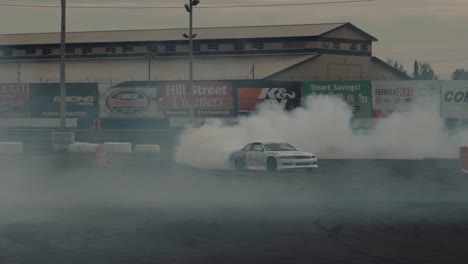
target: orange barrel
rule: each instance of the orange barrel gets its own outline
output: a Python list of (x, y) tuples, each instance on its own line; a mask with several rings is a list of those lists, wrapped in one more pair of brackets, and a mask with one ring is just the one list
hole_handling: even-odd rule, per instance
[(468, 171), (468, 147), (466, 146), (460, 148), (460, 169)]
[(105, 167), (107, 164), (106, 160), (106, 156), (103, 144), (98, 144), (96, 147), (96, 161), (95, 166), (98, 167)]

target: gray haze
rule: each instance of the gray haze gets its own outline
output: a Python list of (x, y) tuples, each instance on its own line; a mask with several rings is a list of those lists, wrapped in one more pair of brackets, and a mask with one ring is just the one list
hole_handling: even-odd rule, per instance
[[(351, 22), (379, 39), (374, 48), (374, 55), (382, 59), (391, 58), (403, 62), (410, 73), (414, 59), (429, 61), (442, 79), (448, 79), (455, 68), (468, 68), (468, 58), (467, 54), (468, 34), (464, 34), (468, 20), (468, 0), (414, 0), (410, 1), (398, 0), (378, 0), (374, 2), (353, 3), (334, 5), (320, 5), (289, 7), (216, 9), (197, 8), (194, 18), (195, 26), (203, 27), (212, 26), (260, 25), (283, 24), (341, 22)], [(188, 17), (183, 7), (184, 0), (135, 1), (121, 0), (69, 0), (67, 4), (74, 5), (152, 6), (174, 6), (181, 5), (181, 9), (159, 10), (70, 9), (68, 13), (68, 31), (76, 31), (187, 27)], [(0, 34), (13, 33), (59, 31), (59, 8), (26, 8), (0, 7)], [(292, 1), (276, 0), (251, 1), (241, 0), (202, 0), (201, 6), (246, 4), (292, 3)], [(58, 5), (60, 1), (44, 0), (38, 1), (12, 0), (4, 0), (0, 3)], [(295, 2), (315, 2), (313, 1), (293, 1)]]
[[(319, 158), (344, 159), (418, 159), (431, 158), (454, 159), (458, 158), (460, 146), (468, 144), (468, 130), (448, 134), (445, 130), (443, 120), (437, 115), (440, 111), (438, 105), (431, 100), (415, 104), (409, 113), (402, 114), (394, 113), (390, 117), (376, 121), (374, 130), (366, 133), (360, 133), (350, 128), (352, 112), (348, 105), (340, 99), (326, 96), (308, 97), (305, 102), (307, 107), (295, 109), (292, 113), (287, 113), (280, 109), (264, 108), (254, 115), (240, 119), (238, 124), (234, 126), (224, 125), (218, 120), (211, 121), (201, 127), (188, 129), (181, 136), (175, 154), (176, 161), (193, 167), (206, 168), (226, 169), (230, 153), (249, 143), (260, 140), (268, 140), (288, 142), (302, 150), (317, 154)], [(210, 153), (210, 155), (199, 155), (199, 153)]]

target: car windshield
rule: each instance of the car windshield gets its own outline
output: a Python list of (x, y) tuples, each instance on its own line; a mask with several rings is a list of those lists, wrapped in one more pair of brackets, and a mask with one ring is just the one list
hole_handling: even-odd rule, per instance
[(296, 151), (297, 149), (290, 145), (291, 144), (283, 143), (267, 143), (269, 144), (264, 144), (266, 150), (269, 151)]

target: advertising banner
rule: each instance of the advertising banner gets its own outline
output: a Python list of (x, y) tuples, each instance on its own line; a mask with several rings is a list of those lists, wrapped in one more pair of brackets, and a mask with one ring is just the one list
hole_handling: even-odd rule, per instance
[(257, 107), (263, 104), (269, 104), (278, 105), (285, 110), (290, 110), (300, 106), (302, 97), (301, 88), (301, 82), (270, 82), (240, 81), (233, 84), (237, 92), (237, 110), (239, 114), (245, 114), (257, 110)]
[(442, 117), (446, 118), (463, 119), (468, 119), (468, 81), (441, 81), (442, 110)]
[(194, 115), (196, 117), (231, 117), (233, 114), (233, 105), (232, 86), (230, 82), (195, 82), (192, 89), (189, 89), (191, 83), (185, 82), (172, 82), (168, 83), (164, 83), (162, 89), (162, 97), (164, 104), (161, 106), (167, 117), (186, 117), (189, 115), (191, 106), (193, 107)]
[[(99, 113), (98, 101), (99, 102), (98, 83), (66, 83), (66, 117), (71, 118), (97, 118)], [(30, 85), (29, 97), (30, 103), (30, 116), (33, 118), (56, 118), (60, 117), (60, 108), (61, 100), (59, 83), (34, 83)]]
[(29, 117), (29, 111), (28, 98), (29, 88), (28, 84), (0, 84), (0, 118), (25, 118)]
[(335, 96), (347, 102), (353, 109), (353, 115), (357, 118), (369, 118), (372, 116), (371, 93), (371, 83), (368, 81), (315, 81), (311, 82), (303, 82), (303, 89), (304, 97), (310, 95), (328, 95)]
[(413, 107), (416, 102), (422, 102), (424, 101), (440, 103), (440, 86), (438, 81), (372, 81), (372, 88), (373, 117), (384, 117), (396, 111), (401, 112), (409, 111)]
[(132, 87), (130, 88), (110, 88), (100, 89), (100, 95), (101, 99), (100, 106), (100, 116), (103, 117), (153, 117), (151, 118), (163, 116), (158, 109), (158, 87)]

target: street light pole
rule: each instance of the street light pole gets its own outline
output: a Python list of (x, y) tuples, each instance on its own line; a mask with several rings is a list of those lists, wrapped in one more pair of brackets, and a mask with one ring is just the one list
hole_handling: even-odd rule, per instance
[[(192, 92), (194, 84), (193, 79), (193, 40), (194, 36), (193, 31), (193, 7), (199, 4), (200, 0), (189, 0), (189, 5), (185, 4), (186, 9), (189, 14), (189, 37), (188, 35), (189, 41), (189, 82), (190, 88), (189, 86), (190, 98), (189, 102), (190, 104), (190, 121), (192, 125), (194, 121), (194, 116), (193, 103), (192, 99), (193, 95)], [(186, 33), (183, 37), (187, 37)]]
[(60, 57), (60, 99), (61, 97), (60, 104), (60, 127), (63, 131), (66, 126), (66, 95), (65, 72), (65, 48), (66, 15), (66, 0), (61, 0), (61, 34)]
[(151, 58), (152, 60), (151, 53), (148, 57), (148, 84), (152, 83), (151, 82)]
[(190, 86), (189, 90), (191, 98), (190, 103), (190, 121), (192, 125), (194, 121), (193, 104), (193, 1), (190, 0), (189, 24), (189, 51), (190, 55), (188, 56), (190, 57), (189, 61), (189, 67), (190, 77), (189, 75), (190, 81)]

